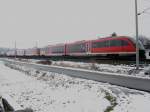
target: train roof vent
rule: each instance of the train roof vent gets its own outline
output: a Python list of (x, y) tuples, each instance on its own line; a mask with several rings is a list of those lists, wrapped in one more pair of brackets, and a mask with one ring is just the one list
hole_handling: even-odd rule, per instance
[(117, 37), (117, 36), (116, 32), (114, 32), (110, 35), (113, 37)]

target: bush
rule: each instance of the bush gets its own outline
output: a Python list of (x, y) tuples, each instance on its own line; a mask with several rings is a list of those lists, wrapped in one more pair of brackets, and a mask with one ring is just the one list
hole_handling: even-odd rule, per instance
[(43, 61), (39, 61), (36, 63), (40, 64), (51, 65), (53, 63), (51, 61), (47, 60), (45, 61), (44, 59)]

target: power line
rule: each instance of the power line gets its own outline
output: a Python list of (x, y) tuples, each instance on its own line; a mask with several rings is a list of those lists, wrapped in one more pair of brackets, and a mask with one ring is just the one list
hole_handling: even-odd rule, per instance
[(150, 12), (149, 12), (144, 13), (150, 15)]
[(150, 2), (150, 0), (145, 0), (143, 1)]
[(149, 9), (150, 11), (150, 7), (147, 8), (142, 11), (143, 12), (138, 13), (138, 15), (140, 15), (147, 12)]

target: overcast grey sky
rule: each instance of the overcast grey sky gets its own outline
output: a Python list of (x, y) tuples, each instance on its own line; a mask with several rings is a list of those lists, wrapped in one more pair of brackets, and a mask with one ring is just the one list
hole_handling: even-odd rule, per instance
[[(18, 49), (19, 48), (25, 48), (34, 47), (37, 41), (39, 47), (49, 44), (62, 43), (76, 41), (76, 40), (95, 39), (97, 34), (101, 36), (107, 36), (114, 32), (120, 35), (127, 35), (131, 36), (135, 35), (134, 6), (134, 0), (0, 0), (0, 47), (14, 47), (14, 43), (16, 39)], [(150, 14), (142, 14), (144, 15), (139, 16), (139, 33), (150, 37)], [(150, 7), (150, 0), (138, 0), (138, 6), (139, 12), (148, 7)], [(149, 12), (150, 13), (150, 9)]]

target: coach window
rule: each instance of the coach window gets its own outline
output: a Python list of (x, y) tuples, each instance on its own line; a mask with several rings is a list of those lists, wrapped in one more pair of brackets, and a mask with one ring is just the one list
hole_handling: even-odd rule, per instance
[(106, 42), (104, 41), (100, 42), (96, 42), (92, 43), (92, 48), (102, 48), (106, 46)]
[(85, 45), (87, 45), (83, 43), (81, 44), (70, 45), (68, 49), (69, 49), (69, 52), (86, 52), (85, 46), (86, 47)]
[(110, 45), (110, 41), (108, 40), (107, 39), (105, 47), (109, 47)]
[(102, 42), (93, 42), (92, 44), (92, 48), (97, 48), (102, 47)]
[(122, 44), (122, 46), (127, 46), (128, 44), (128, 42), (124, 40), (121, 40)]
[(74, 52), (74, 46), (73, 45), (69, 45), (67, 49), (68, 49), (69, 52)]
[(87, 44), (83, 43), (81, 44), (80, 45), (80, 51), (82, 52), (86, 52), (86, 45)]
[(92, 44), (92, 48), (96, 48), (97, 47), (96, 42), (93, 42)]
[(97, 45), (98, 43), (97, 47), (100, 48), (108, 47), (109, 45), (109, 41), (107, 39), (106, 41), (98, 42)]
[[(93, 42), (92, 44), (92, 48), (97, 48), (98, 46), (98, 42)], [(99, 41), (99, 43), (100, 43), (100, 42)]]
[(63, 46), (60, 46), (52, 48), (52, 53), (63, 53), (64, 51), (64, 47)]
[(84, 43), (80, 43), (82, 44), (77, 44), (73, 45), (73, 52), (86, 52), (86, 44)]

